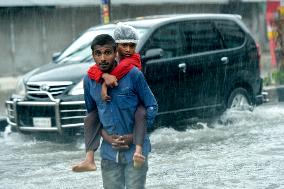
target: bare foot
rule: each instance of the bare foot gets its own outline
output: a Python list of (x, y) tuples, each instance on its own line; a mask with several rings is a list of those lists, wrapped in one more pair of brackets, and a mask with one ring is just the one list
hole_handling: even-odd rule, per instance
[(134, 164), (134, 168), (141, 168), (143, 165), (145, 161), (145, 158), (142, 154), (135, 152), (133, 158)]
[(92, 171), (96, 171), (97, 169), (96, 164), (93, 162), (87, 161), (85, 160), (81, 162), (80, 163), (73, 166), (72, 167), (72, 171), (77, 172), (83, 172)]

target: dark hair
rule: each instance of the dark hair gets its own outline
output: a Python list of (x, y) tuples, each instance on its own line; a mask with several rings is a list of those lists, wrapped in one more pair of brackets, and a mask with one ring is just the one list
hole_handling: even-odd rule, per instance
[(100, 46), (104, 45), (109, 44), (114, 48), (112, 49), (116, 50), (116, 45), (115, 41), (112, 36), (111, 36), (107, 34), (99, 34), (101, 35), (97, 35), (93, 40), (91, 44), (91, 48), (93, 52), (95, 46), (98, 45), (102, 45)]

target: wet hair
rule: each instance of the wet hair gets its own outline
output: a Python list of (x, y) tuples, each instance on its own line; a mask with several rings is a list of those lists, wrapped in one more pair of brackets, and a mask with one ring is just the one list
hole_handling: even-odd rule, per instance
[(114, 51), (116, 50), (116, 45), (115, 41), (112, 36), (111, 36), (107, 34), (99, 34), (101, 35), (97, 35), (93, 40), (91, 44), (91, 48), (93, 52), (96, 45), (100, 45), (100, 46), (108, 44), (112, 46)]

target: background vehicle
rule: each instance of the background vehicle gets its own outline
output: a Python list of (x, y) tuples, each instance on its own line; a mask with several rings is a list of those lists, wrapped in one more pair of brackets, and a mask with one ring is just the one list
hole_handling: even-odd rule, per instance
[[(159, 107), (159, 116), (157, 126), (166, 121), (172, 121), (176, 119), (197, 117), (202, 118), (222, 112), (227, 108), (233, 107), (242, 108), (262, 103), (264, 97), (262, 93), (262, 80), (260, 76), (259, 60), (260, 56), (257, 46), (252, 36), (242, 22), (240, 16), (219, 14), (193, 14), (189, 15), (168, 15), (147, 17), (125, 21), (125, 23), (134, 26), (139, 31), (140, 39), (136, 49), (141, 55), (144, 75), (158, 101)], [(53, 57), (53, 62), (42, 67), (36, 69), (25, 75), (19, 83), (16, 93), (6, 102), (9, 124), (23, 132), (40, 131), (55, 131), (61, 133), (70, 129), (81, 128), (86, 112), (83, 99), (82, 77), (93, 62), (91, 56), (90, 43), (95, 36), (102, 33), (112, 34), (115, 24), (92, 27), (81, 35), (59, 54)]]

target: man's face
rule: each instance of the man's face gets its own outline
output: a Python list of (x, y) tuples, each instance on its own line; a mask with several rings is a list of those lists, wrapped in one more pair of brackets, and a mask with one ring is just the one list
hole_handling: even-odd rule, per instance
[(127, 57), (132, 56), (135, 52), (136, 44), (134, 43), (118, 43), (117, 46), (118, 50), (117, 48), (120, 57)]
[(92, 54), (95, 61), (98, 66), (102, 72), (110, 72), (114, 67), (116, 55), (116, 51), (113, 49), (112, 45), (108, 44), (104, 44), (106, 45), (97, 45), (94, 47), (93, 54)]

